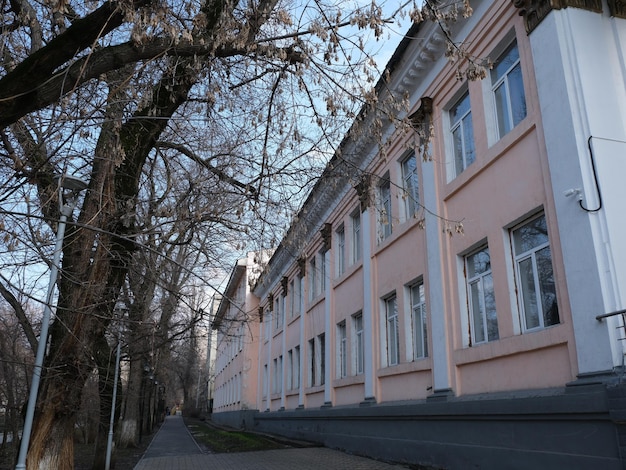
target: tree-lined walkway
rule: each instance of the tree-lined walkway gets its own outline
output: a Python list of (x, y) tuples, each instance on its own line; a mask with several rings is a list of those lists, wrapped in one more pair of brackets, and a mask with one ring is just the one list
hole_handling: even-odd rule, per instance
[(318, 470), (322, 468), (326, 470), (400, 470), (408, 467), (388, 464), (365, 458), (346, 454), (342, 452), (321, 447), (297, 448), (251, 452), (211, 454), (204, 454), (187, 429), (181, 416), (168, 416), (150, 445), (145, 454), (134, 470), (199, 470), (203, 469), (236, 470)]

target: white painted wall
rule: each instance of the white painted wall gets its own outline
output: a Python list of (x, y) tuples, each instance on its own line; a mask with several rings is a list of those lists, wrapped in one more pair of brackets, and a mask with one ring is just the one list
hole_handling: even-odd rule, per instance
[[(579, 9), (569, 8), (551, 12), (530, 36), (549, 163), (573, 318), (580, 373), (591, 373), (609, 370), (622, 363), (623, 343), (616, 340), (616, 318), (601, 323), (595, 319), (596, 315), (624, 308), (624, 290), (626, 286), (626, 245), (624, 237), (626, 225), (623, 208), (626, 168), (626, 79), (624, 59), (624, 45), (626, 41), (626, 21)], [(588, 144), (590, 136), (604, 205), (598, 212), (587, 212), (581, 209), (574, 197), (566, 198), (563, 193), (570, 188), (582, 188), (584, 207), (597, 208), (599, 203)]]

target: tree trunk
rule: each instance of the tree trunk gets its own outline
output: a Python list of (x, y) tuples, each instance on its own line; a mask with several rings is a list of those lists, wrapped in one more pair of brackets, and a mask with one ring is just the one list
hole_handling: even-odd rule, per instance
[[(68, 470), (73, 468), (73, 443), (74, 427), (84, 385), (94, 366), (92, 354), (94, 344), (104, 335), (113, 315), (113, 309), (132, 260), (135, 230), (134, 217), (128, 217), (129, 210), (133, 214), (139, 189), (139, 181), (144, 162), (167, 123), (168, 119), (152, 119), (156, 117), (169, 118), (186, 99), (189, 91), (197, 78), (187, 61), (179, 60), (172, 72), (174, 78), (166, 75), (155, 88), (152, 99), (145, 108), (136, 111), (137, 119), (128, 121), (119, 131), (103, 129), (96, 154), (90, 183), (79, 220), (87, 227), (92, 226), (101, 228), (105, 231), (90, 230), (69, 225), (65, 239), (56, 321), (51, 326), (50, 353), (42, 379), (42, 388), (37, 406), (27, 461), (27, 470)], [(114, 155), (120, 144), (123, 150), (124, 159), (120, 164), (119, 155)]]

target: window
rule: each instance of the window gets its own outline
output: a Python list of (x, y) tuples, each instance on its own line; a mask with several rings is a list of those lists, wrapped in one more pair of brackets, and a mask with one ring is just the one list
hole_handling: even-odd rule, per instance
[(359, 208), (356, 211), (352, 213), (351, 218), (352, 236), (351, 240), (352, 244), (351, 251), (351, 261), (353, 265), (360, 260), (361, 256), (361, 213)]
[(273, 392), (275, 394), (279, 392), (279, 373), (278, 362), (278, 358), (274, 358), (276, 359), (273, 359), (273, 381), (272, 394)]
[(267, 396), (268, 392), (268, 365), (264, 363), (263, 371), (262, 388), (263, 392), (263, 396)]
[(342, 320), (337, 326), (337, 337), (338, 365), (337, 369), (338, 377), (342, 378), (347, 376), (347, 341), (346, 322)]
[(454, 176), (457, 176), (465, 170), (475, 159), (475, 150), (472, 119), (469, 94), (466, 92), (462, 98), (450, 109), (450, 117), (451, 127), (450, 132), (452, 137), (454, 160)]
[(379, 204), (378, 211), (379, 237), (381, 241), (392, 235), (392, 223), (391, 200), (391, 187), (388, 173), (386, 176), (382, 178), (378, 188), (378, 194)]
[(338, 277), (344, 274), (345, 270), (345, 229), (343, 223), (336, 232), (336, 269)]
[(386, 347), (387, 355), (387, 366), (398, 365), (400, 356), (399, 347), (399, 329), (396, 296), (394, 295), (384, 300), (386, 324), (386, 337), (387, 343)]
[(290, 296), (289, 313), (290, 317), (296, 316), (299, 312), (299, 299), (298, 301), (299, 294), (296, 290), (299, 286), (299, 282), (296, 282), (296, 279), (292, 279), (290, 282), (289, 290), (291, 294)]
[(522, 75), (518, 47), (516, 42), (513, 42), (498, 59), (495, 63), (491, 71), (492, 88), (494, 95), (498, 134), (500, 139), (521, 121), (525, 118), (527, 113)]
[(282, 328), (284, 325), (285, 316), (285, 312), (287, 304), (287, 292), (285, 291), (281, 293), (280, 297), (279, 324), (279, 328)]
[(359, 313), (353, 316), (354, 342), (354, 369), (355, 375), (363, 374), (364, 370), (364, 342), (363, 319), (362, 315), (363, 314)]
[(410, 155), (401, 162), (402, 177), (403, 183), (403, 195), (405, 211), (405, 217), (407, 221), (414, 216), (419, 207), (418, 177), (417, 172), (417, 161), (414, 151)]
[(327, 276), (327, 266), (325, 252), (320, 252), (320, 263), (319, 261), (320, 271), (319, 290), (316, 294), (321, 294), (325, 292), (326, 288)]
[(283, 327), (284, 320), (285, 296), (281, 294), (275, 301), (275, 329), (279, 329)]
[(294, 362), (293, 350), (289, 350), (287, 354), (287, 364), (286, 368), (287, 374), (287, 390), (292, 390), (294, 387), (294, 378), (293, 374), (294, 368)]
[(427, 314), (426, 312), (424, 282), (420, 282), (411, 286), (410, 287), (411, 316), (413, 339), (413, 359), (420, 359), (428, 356)]
[(325, 334), (323, 333), (318, 336), (318, 347), (320, 358), (319, 365), (320, 363), (319, 378), (318, 382), (321, 386), (325, 383)]
[(293, 384), (292, 389), (299, 389), (300, 385), (300, 363), (301, 359), (300, 350), (300, 346), (295, 346), (294, 351), (293, 367), (292, 376)]
[(314, 299), (317, 295), (317, 281), (316, 276), (317, 278), (316, 258), (314, 255), (309, 262), (309, 300)]
[(468, 298), (468, 304), (470, 319), (470, 328), (472, 344), (476, 344), (499, 339), (495, 301), (489, 251), (487, 246), (479, 251), (466, 257), (466, 267)]
[(271, 335), (271, 318), (272, 316), (271, 305), (269, 305), (270, 310), (267, 315), (264, 316), (264, 320), (265, 338), (266, 341), (270, 339)]
[(309, 348), (309, 383), (311, 387), (315, 386), (317, 384), (316, 379), (316, 375), (317, 366), (316, 355), (315, 338), (308, 340)]
[(302, 295), (303, 289), (303, 281), (302, 277), (298, 274), (292, 280), (290, 284), (290, 290), (291, 294), (290, 299), (290, 313), (291, 317), (297, 316), (301, 313), (303, 305), (303, 299)]
[(554, 325), (560, 323), (550, 249), (545, 215), (542, 215), (512, 231), (512, 237), (515, 262), (517, 286), (522, 320), (522, 326), (525, 331)]

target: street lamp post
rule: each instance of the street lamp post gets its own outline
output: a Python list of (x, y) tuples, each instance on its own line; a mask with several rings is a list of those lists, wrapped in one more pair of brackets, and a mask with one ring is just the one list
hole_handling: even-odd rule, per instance
[(85, 182), (75, 177), (64, 175), (55, 177), (55, 181), (58, 185), (60, 213), (61, 213), (57, 229), (53, 260), (50, 273), (50, 277), (42, 321), (40, 336), (37, 349), (29, 397), (18, 458), (15, 470), (26, 470), (26, 460), (29, 444), (42, 369), (47, 343), (48, 330), (52, 309), (52, 304), (61, 256), (67, 218), (71, 215), (76, 203), (79, 193), (88, 186)]

